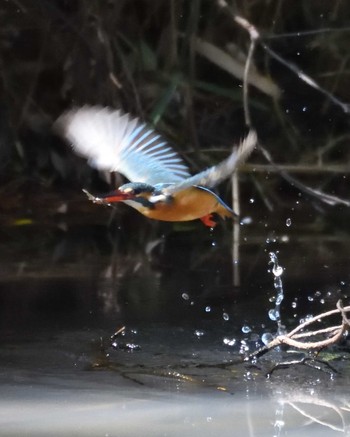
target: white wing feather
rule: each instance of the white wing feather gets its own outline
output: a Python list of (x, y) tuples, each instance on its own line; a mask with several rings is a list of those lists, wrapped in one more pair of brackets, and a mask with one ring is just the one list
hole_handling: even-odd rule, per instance
[(57, 127), (72, 144), (74, 150), (80, 155), (88, 158), (90, 164), (100, 170), (115, 171), (120, 172), (131, 181), (148, 183), (153, 185), (160, 183), (178, 183), (190, 176), (189, 170), (180, 157), (158, 134), (136, 118), (131, 118), (130, 114), (124, 114), (119, 110), (115, 111), (108, 108), (86, 106), (81, 108), (71, 110), (63, 114), (56, 122)]

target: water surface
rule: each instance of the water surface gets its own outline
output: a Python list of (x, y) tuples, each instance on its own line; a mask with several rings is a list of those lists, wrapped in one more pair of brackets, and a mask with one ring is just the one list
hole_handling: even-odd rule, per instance
[[(241, 244), (235, 270), (231, 252), (232, 231), (223, 225), (212, 231), (200, 226), (177, 228), (168, 227), (152, 228), (141, 217), (107, 227), (100, 216), (80, 222), (76, 218), (33, 223), (22, 226), (3, 226), (0, 287), (0, 381), (1, 387), (0, 436), (74, 435), (131, 436), (135, 435), (174, 436), (249, 435), (253, 436), (336, 435), (349, 433), (349, 397), (348, 346), (345, 341), (340, 349), (326, 351), (323, 356), (340, 372), (330, 374), (300, 365), (278, 370), (267, 380), (266, 375), (275, 362), (287, 357), (283, 351), (266, 355), (255, 366), (242, 362), (242, 355), (261, 346), (261, 335), (267, 331), (276, 333), (276, 323), (268, 318), (268, 312), (274, 305), (275, 290), (268, 253), (274, 251), (285, 270), (282, 276), (285, 297), (281, 307), (282, 321), (289, 330), (308, 315), (332, 309), (339, 297), (346, 301), (349, 290), (349, 242), (347, 236), (323, 232), (305, 232), (286, 225), (265, 230), (263, 225), (241, 227)], [(111, 339), (111, 335), (123, 327), (125, 331)], [(133, 228), (134, 232), (132, 242), (127, 238)]]

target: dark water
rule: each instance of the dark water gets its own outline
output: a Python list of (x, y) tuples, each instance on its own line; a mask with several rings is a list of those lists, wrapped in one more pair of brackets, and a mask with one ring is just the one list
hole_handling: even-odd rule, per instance
[[(303, 229), (294, 222), (281, 221), (278, 227), (263, 222), (241, 226), (239, 257), (232, 261), (232, 229), (222, 223), (212, 232), (199, 224), (174, 228), (166, 225), (155, 228), (140, 216), (129, 221), (122, 220), (107, 227), (99, 220), (80, 218), (22, 223), (7, 223), (1, 230), (0, 328), (1, 349), (0, 354), (0, 436), (78, 435), (127, 436), (191, 436), (232, 435), (239, 436), (350, 435), (348, 349), (345, 339), (340, 349), (324, 351), (322, 356), (340, 373), (327, 373), (300, 365), (276, 371), (269, 380), (265, 376), (275, 362), (285, 358), (286, 352), (269, 353), (254, 366), (241, 362), (243, 352), (252, 351), (261, 346), (261, 335), (268, 331), (274, 334), (278, 326), (268, 316), (276, 295), (269, 254), (272, 250), (285, 270), (282, 276), (284, 295), (281, 311), (283, 322), (291, 330), (304, 318), (333, 308), (340, 297), (346, 305), (350, 281), (349, 261), (350, 253), (349, 239), (347, 234)], [(111, 341), (111, 335), (123, 327), (123, 331)]]

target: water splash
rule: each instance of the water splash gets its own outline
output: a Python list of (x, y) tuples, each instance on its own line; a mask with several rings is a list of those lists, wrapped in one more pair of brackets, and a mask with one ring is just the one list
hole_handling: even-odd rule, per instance
[(277, 323), (277, 335), (281, 335), (285, 333), (285, 328), (281, 321), (280, 312), (282, 302), (284, 298), (284, 294), (283, 285), (281, 277), (284, 270), (279, 264), (277, 255), (274, 251), (269, 253), (270, 259), (269, 264), (272, 264), (272, 268), (271, 271), (274, 277), (274, 287), (276, 291), (275, 304), (275, 308), (269, 310), (269, 318)]
[(270, 319), (270, 320), (274, 321), (278, 321), (280, 318), (280, 313), (276, 308), (274, 309), (270, 309), (268, 313), (268, 315)]
[(261, 340), (265, 345), (266, 345), (272, 341), (274, 337), (270, 332), (266, 332), (262, 335)]

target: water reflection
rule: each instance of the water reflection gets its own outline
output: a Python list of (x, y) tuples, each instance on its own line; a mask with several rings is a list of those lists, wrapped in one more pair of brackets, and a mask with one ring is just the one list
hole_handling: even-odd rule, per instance
[[(18, 339), (2, 345), (0, 372), (2, 395), (0, 401), (1, 436), (29, 435), (180, 435), (257, 435), (261, 436), (320, 435), (330, 436), (349, 432), (350, 419), (347, 391), (339, 382), (330, 380), (321, 374), (316, 378), (312, 372), (289, 372), (286, 381), (286, 374), (281, 373), (269, 381), (256, 369), (244, 369), (239, 366), (219, 366), (218, 361), (228, 363), (231, 355), (215, 345), (214, 335), (195, 342), (186, 329), (169, 330), (169, 326), (142, 327), (139, 341), (143, 348), (136, 352), (115, 351), (103, 360), (98, 356), (105, 352), (101, 347), (100, 336), (108, 333), (98, 330), (72, 331), (54, 335), (50, 332), (23, 342)], [(100, 363), (99, 367), (91, 365)]]

